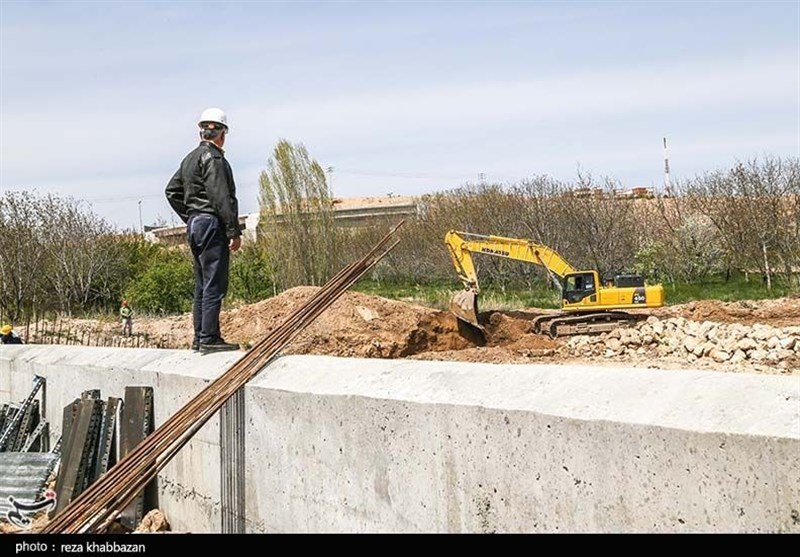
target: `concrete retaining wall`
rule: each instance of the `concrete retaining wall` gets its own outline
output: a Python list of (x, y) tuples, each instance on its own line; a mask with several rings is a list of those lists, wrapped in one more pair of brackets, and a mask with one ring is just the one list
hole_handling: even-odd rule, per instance
[[(295, 356), (278, 359), (244, 390), (244, 525), (249, 532), (341, 531), (600, 532), (800, 532), (800, 377), (567, 366), (525, 366)], [(179, 351), (29, 346), (0, 347), (0, 401), (20, 400), (28, 393), (34, 372), (48, 378), (46, 409), (56, 432), (60, 430), (61, 408), (87, 388), (101, 388), (104, 396), (121, 396), (125, 385), (152, 385), (155, 389), (156, 420), (158, 425), (242, 354), (200, 355)], [(160, 478), (161, 506), (178, 530), (220, 531), (220, 426), (214, 418), (167, 468)]]

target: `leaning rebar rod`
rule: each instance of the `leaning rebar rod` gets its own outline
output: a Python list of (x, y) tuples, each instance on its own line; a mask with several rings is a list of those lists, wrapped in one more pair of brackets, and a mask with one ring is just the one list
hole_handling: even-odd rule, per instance
[[(189, 430), (168, 449), (166, 454), (154, 465), (148, 466), (141, 475), (135, 477), (135, 483), (129, 487), (105, 508), (100, 510), (97, 515), (91, 516), (90, 524), (101, 524), (100, 529), (109, 524), (107, 518), (119, 509), (125, 508), (136, 496), (141, 489), (152, 479), (193, 436), (221, 407), (227, 399), (240, 387), (236, 386), (211, 406), (205, 409), (202, 416), (195, 416)], [(313, 315), (305, 315), (308, 325), (326, 308), (324, 307)], [(302, 332), (303, 327), (293, 329), (291, 337), (286, 341), (289, 342)], [(338, 292), (337, 298), (346, 291), (346, 287)], [(261, 370), (257, 368), (250, 378), (254, 377)], [(351, 285), (359, 277), (355, 277), (347, 286)], [(370, 268), (378, 261), (376, 260), (368, 267)], [(395, 243), (389, 249), (393, 248), (397, 244)]]
[[(125, 471), (122, 475), (117, 474), (117, 487), (129, 477), (133, 475), (134, 477), (142, 473), (144, 468), (150, 465), (147, 463), (152, 461), (153, 456), (164, 449), (157, 444), (151, 442), (149, 447), (142, 447), (138, 454), (139, 458), (138, 462), (127, 461), (129, 470)], [(173, 421), (161, 430), (164, 443), (163, 444), (167, 446), (174, 441), (175, 437), (189, 424), (198, 419), (198, 414), (189, 407), (190, 412), (185, 412), (175, 416), (175, 418), (181, 418), (177, 422)], [(216, 398), (225, 396), (231, 382), (231, 373), (229, 373), (196, 400), (203, 406), (206, 406)], [(230, 372), (241, 372), (242, 362), (238, 362)], [(74, 508), (73, 511), (79, 511), (84, 510), (84, 508)], [(79, 516), (69, 518), (74, 520)], [(143, 449), (148, 448), (149, 452)], [(151, 441), (157, 441), (156, 438)]]
[[(233, 392), (227, 384), (223, 384), (217, 383), (215, 391), (217, 392), (210, 394), (211, 398), (224, 397), (227, 395), (226, 391)], [(173, 442), (175, 435), (179, 435), (180, 430), (184, 428), (186, 424), (176, 424), (177, 428), (171, 428), (169, 433), (174, 433), (174, 435), (168, 435), (169, 439), (166, 440), (167, 443)], [(189, 420), (188, 424), (200, 418), (194, 412), (190, 415), (183, 416), (184, 420), (183, 421)], [(142, 466), (139, 466), (139, 469), (130, 471), (131, 473), (136, 474), (141, 473)], [(143, 460), (151, 460), (152, 456), (150, 455), (142, 454)], [(204, 405), (209, 403), (208, 396), (202, 397)], [(239, 364), (236, 368), (242, 368)], [(146, 469), (147, 464), (143, 463)]]
[[(164, 448), (160, 445), (169, 445), (175, 437), (174, 432), (180, 432), (185, 426), (185, 422), (191, 423), (196, 417), (195, 413), (197, 409), (205, 406), (231, 382), (235, 383), (239, 374), (248, 362), (247, 358), (254, 360), (261, 359), (263, 350), (270, 350), (272, 341), (281, 339), (273, 334), (254, 347), (247, 356), (239, 360), (233, 367), (205, 389), (192, 401), (163, 424), (161, 428), (142, 442), (135, 452), (130, 454), (123, 460), (89, 492), (81, 496), (82, 505), (72, 505), (58, 516), (56, 522), (68, 523), (79, 518), (81, 514), (101, 506), (109, 490), (113, 490), (129, 475), (138, 475), (143, 471), (142, 466), (151, 461)], [(393, 230), (362, 260), (349, 266), (335, 277), (314, 297), (310, 299), (273, 332), (279, 335), (297, 324), (313, 305), (325, 300), (332, 293), (341, 288), (352, 274), (362, 271), (363, 264), (375, 255), (392, 235)]]
[[(109, 518), (119, 509), (125, 508), (147, 484), (155, 477), (193, 436), (219, 409), (228, 397), (241, 387), (237, 388), (218, 404), (204, 412), (203, 417), (196, 418), (191, 427), (178, 441), (169, 448), (167, 453), (153, 466), (148, 467), (144, 473), (135, 479), (135, 483), (126, 489), (124, 493), (119, 494), (118, 498), (108, 506), (90, 519), (90, 525), (100, 524), (97, 531), (101, 531), (110, 525)], [(290, 341), (302, 332), (302, 327), (295, 330)], [(341, 291), (340, 295), (344, 293), (346, 289)], [(256, 370), (254, 376), (261, 370)], [(91, 525), (87, 531), (92, 531)], [(313, 321), (313, 316), (308, 322)], [(394, 247), (395, 243), (390, 249)]]
[[(239, 374), (243, 365), (248, 362), (241, 360), (232, 369), (212, 385), (211, 388), (197, 397), (196, 401), (201, 403), (202, 405), (207, 406), (209, 398), (219, 394), (219, 392), (224, 390), (228, 383), (235, 382), (236, 378), (229, 378), (234, 373)], [(154, 433), (152, 441), (149, 437), (146, 441), (150, 441), (148, 449), (149, 453), (142, 449), (139, 454), (139, 467), (133, 466), (134, 469), (126, 470), (116, 470), (118, 477), (125, 473), (137, 475), (142, 472), (142, 463), (147, 462), (152, 460), (152, 455), (158, 448), (154, 442), (158, 441), (157, 437)], [(163, 425), (161, 429), (162, 437), (169, 437), (172, 432), (179, 431), (184, 427), (183, 423), (173, 423)], [(198, 417), (192, 412), (183, 412), (185, 413), (176, 415), (172, 418), (180, 418), (182, 422), (188, 421), (190, 423)], [(309, 300), (309, 303), (296, 312), (295, 317), (300, 319), (307, 314), (308, 308), (315, 300)], [(315, 299), (318, 301), (325, 296), (323, 292)], [(345, 273), (343, 280), (347, 280), (351, 273)], [(291, 323), (292, 319), (287, 319), (286, 323)], [(173, 438), (168, 438), (167, 443), (171, 442)], [(83, 509), (76, 508), (72, 511), (79, 511)], [(341, 282), (334, 286), (341, 287)], [(110, 477), (103, 480), (113, 480)], [(128, 468), (131, 468), (129, 461)], [(226, 395), (223, 391), (222, 396)], [(117, 480), (120, 478), (112, 478)]]
[(397, 245), (397, 240), (382, 252), (402, 222), (391, 231), (362, 259), (346, 267), (231, 367), (182, 408), (66, 508), (44, 528), (42, 532), (76, 532), (97, 527), (102, 528), (110, 515), (124, 507), (172, 458), (242, 385), (257, 375), (270, 360), (382, 258)]

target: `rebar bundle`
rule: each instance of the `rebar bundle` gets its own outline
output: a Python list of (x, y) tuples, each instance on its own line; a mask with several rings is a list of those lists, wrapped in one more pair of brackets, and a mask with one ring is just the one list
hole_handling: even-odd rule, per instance
[(401, 221), (361, 259), (347, 266), (325, 284), (306, 302), (252, 348), (239, 360), (186, 404), (58, 514), (41, 532), (46, 533), (77, 533), (102, 532), (136, 496), (224, 404), (234, 393), (252, 379), (295, 338), (348, 289), (397, 245), (398, 241), (394, 237)]

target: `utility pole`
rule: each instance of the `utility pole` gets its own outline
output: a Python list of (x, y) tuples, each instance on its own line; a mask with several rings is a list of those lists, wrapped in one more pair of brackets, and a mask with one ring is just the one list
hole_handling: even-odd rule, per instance
[(332, 172), (334, 171), (334, 167), (333, 166), (329, 166), (327, 167), (326, 168), (326, 172), (328, 177), (327, 182), (329, 195), (332, 201), (333, 197)]
[(664, 156), (664, 178), (665, 192), (668, 197), (672, 197), (670, 171), (669, 164), (667, 146), (667, 142), (666, 137), (663, 138)]
[(142, 216), (142, 201), (141, 198), (138, 202), (139, 217), (140, 229), (140, 233), (144, 238), (144, 232)]

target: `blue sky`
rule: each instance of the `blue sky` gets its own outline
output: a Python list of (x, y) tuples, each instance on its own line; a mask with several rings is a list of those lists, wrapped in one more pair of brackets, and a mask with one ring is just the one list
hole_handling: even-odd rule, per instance
[(144, 222), (173, 219), (162, 189), (180, 161), (196, 142), (196, 118), (206, 106), (219, 106), (228, 113), (231, 130), (226, 148), (239, 188), (241, 213), (257, 211), (257, 178), (278, 138), (304, 143), (323, 166), (333, 166), (332, 186), (337, 196), (417, 194), (454, 187), (484, 174), (488, 180), (513, 181), (542, 172), (565, 180), (574, 177), (578, 166), (595, 175), (617, 178), (625, 187), (663, 183), (662, 136), (669, 138), (672, 174), (680, 178), (731, 165), (736, 160), (767, 154), (796, 156), (800, 151), (800, 1), (723, 2), (225, 2), (0, 2), (0, 190), (37, 188), (87, 200), (97, 212), (123, 227), (138, 226), (138, 202), (141, 198)]

